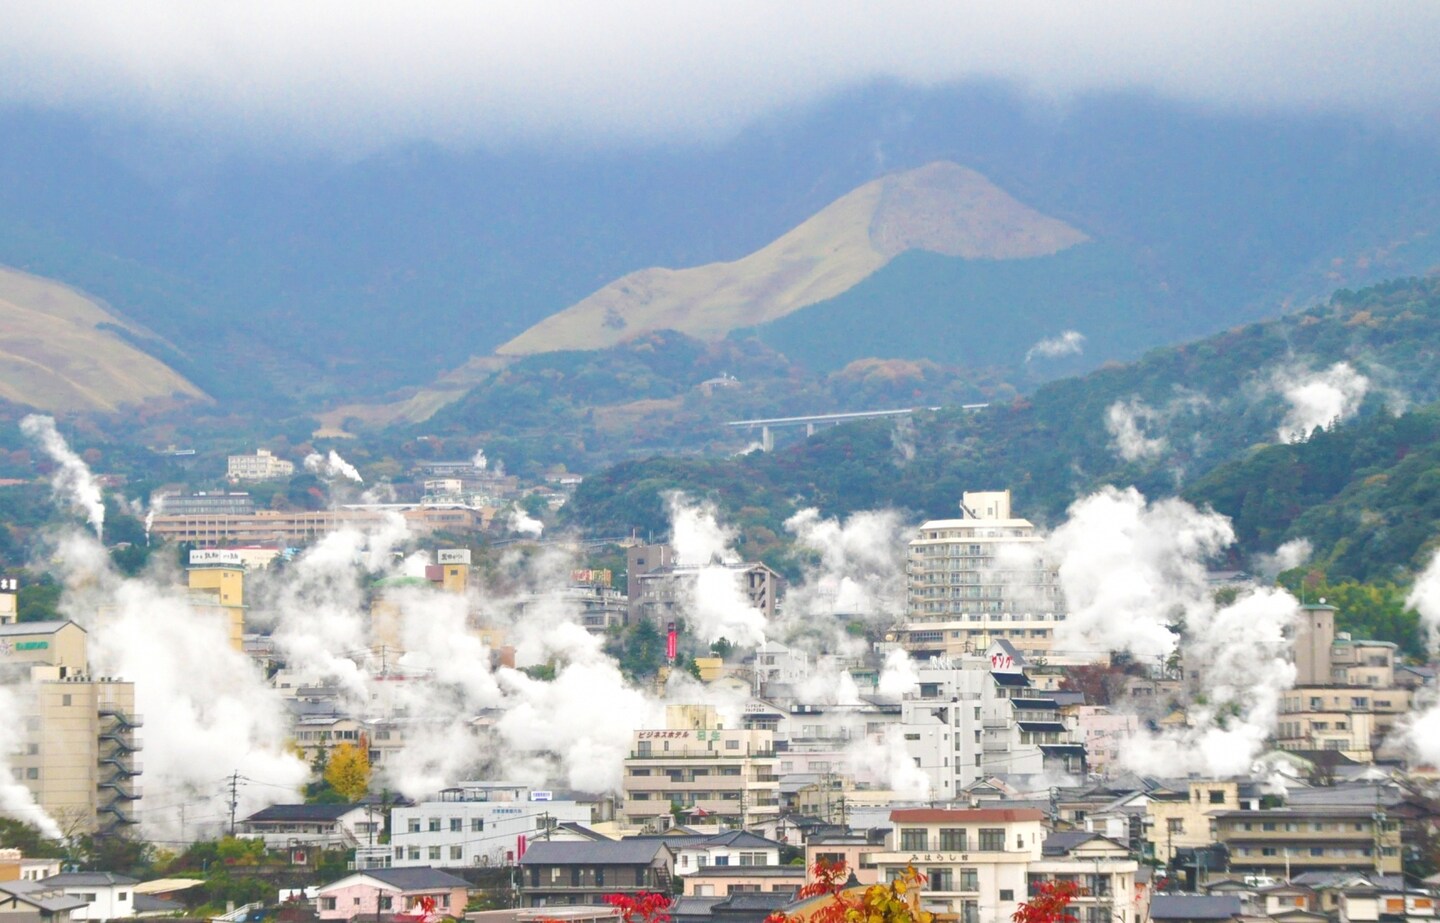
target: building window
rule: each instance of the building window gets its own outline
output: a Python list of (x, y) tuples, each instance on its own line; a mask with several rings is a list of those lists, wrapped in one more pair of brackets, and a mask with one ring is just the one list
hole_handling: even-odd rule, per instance
[(420, 852), (419, 847), (409, 847), (408, 859), (418, 861), (420, 858)]
[(463, 859), (463, 846), (450, 846), (450, 859), (453, 861), (459, 861)]
[(960, 869), (960, 885), (959, 890), (966, 892), (976, 892), (979, 890), (978, 877), (978, 869), (971, 867)]
[(978, 850), (986, 852), (996, 852), (1004, 850), (1005, 832), (1003, 828), (988, 828), (979, 830), (979, 839)]
[(1014, 901), (1014, 893), (1013, 889), (999, 889), (999, 900), (1004, 901)]
[(1210, 790), (1208, 794), (1210, 804), (1223, 804), (1225, 801), (1225, 794), (1223, 790)]
[(320, 900), (320, 904), (321, 910), (327, 910), (332, 911), (336, 909), (336, 898), (332, 897), (322, 897)]
[(943, 892), (953, 891), (953, 871), (948, 868), (930, 868), (928, 872), (929, 881), (928, 889), (932, 891)]
[(421, 831), (420, 819), (416, 818), (409, 818), (407, 826), (407, 831), (411, 833), (417, 833)]
[(923, 828), (910, 828), (901, 830), (901, 850), (927, 850), (927, 831)]
[(378, 909), (382, 911), (388, 911), (393, 909), (393, 897), (389, 895), (381, 895), (378, 900)]
[(1184, 823), (1183, 818), (1169, 818), (1167, 821), (1167, 834), (1184, 834)]
[(968, 848), (967, 843), (967, 830), (963, 828), (949, 828), (940, 830), (940, 850), (945, 851), (964, 851)]
[(472, 832), (483, 832), (484, 828), (484, 822), (483, 818), (472, 818), (471, 823), (471, 828)]
[(428, 858), (432, 860), (439, 860), (441, 857), (441, 847), (437, 846), (428, 847)]
[(441, 818), (436, 817), (428, 818), (428, 832), (440, 832), (441, 828)]
[(463, 818), (451, 818), (450, 821), (449, 828), (451, 832), (462, 832), (463, 828)]

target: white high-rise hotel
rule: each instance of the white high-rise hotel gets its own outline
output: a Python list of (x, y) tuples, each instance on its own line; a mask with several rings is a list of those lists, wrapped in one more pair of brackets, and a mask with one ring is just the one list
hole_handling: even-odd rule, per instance
[(1052, 650), (1056, 625), (1066, 617), (1056, 569), (1043, 558), (1043, 541), (1030, 521), (1012, 517), (1010, 491), (965, 492), (961, 504), (962, 518), (927, 521), (909, 544), (907, 564), (907, 617), (899, 639), (912, 652), (949, 656), (984, 652), (993, 639), (1004, 639), (1024, 654), (1044, 657), (1051, 662), (1087, 659)]

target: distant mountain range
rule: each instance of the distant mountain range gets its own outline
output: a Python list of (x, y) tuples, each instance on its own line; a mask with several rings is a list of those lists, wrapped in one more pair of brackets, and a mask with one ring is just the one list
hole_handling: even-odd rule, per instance
[[(876, 85), (768, 120), (711, 146), (458, 152), (417, 145), (347, 163), (288, 155), (217, 153), (181, 139), (139, 135), (119, 127), (17, 110), (0, 115), (0, 263), (89, 292), (142, 338), (131, 341), (226, 406), (274, 415), (385, 406), (375, 419), (421, 419), (497, 374), (493, 356), (602, 347), (667, 325), (701, 337), (752, 337), (821, 372), (867, 357), (1009, 367), (1016, 382), (1034, 383), (1307, 303), (1340, 286), (1426, 271), (1440, 260), (1440, 157), (1433, 139), (1334, 116), (1231, 115), (1126, 94), (1088, 97), (1047, 112), (1008, 90), (978, 85), (920, 90)], [(1032, 346), (1072, 329), (1084, 351), (1026, 363)], [(1019, 220), (1024, 247), (1005, 244), (1009, 220)]]

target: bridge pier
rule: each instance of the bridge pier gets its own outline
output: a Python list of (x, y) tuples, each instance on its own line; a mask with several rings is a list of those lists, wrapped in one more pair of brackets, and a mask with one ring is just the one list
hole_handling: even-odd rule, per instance
[(762, 436), (761, 443), (762, 451), (769, 453), (773, 451), (774, 447), (774, 439), (772, 429), (767, 425), (762, 427)]

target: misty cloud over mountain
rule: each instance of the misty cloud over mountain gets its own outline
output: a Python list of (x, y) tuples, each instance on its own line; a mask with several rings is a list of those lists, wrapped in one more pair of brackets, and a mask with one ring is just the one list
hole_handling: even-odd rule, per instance
[(1364, 113), (1388, 121), (1423, 122), (1440, 104), (1440, 72), (1431, 65), (1440, 9), (1426, 3), (1214, 3), (1158, 7), (1140, 2), (1068, 5), (1023, 2), (991, 6), (737, 3), (714, 5), (540, 3), (513, 7), (444, 3), (424, 6), (265, 2), (193, 6), (166, 0), (111, 6), (76, 1), (8, 6), (0, 14), (0, 105), (99, 115), (250, 145), (259, 140), (350, 155), (395, 143), (428, 141), (455, 147), (500, 147), (565, 139), (624, 145), (723, 139), (758, 119), (878, 80), (923, 88), (970, 80), (998, 81), (1022, 88), (1047, 105), (1095, 91), (1145, 91), (1170, 100), (1254, 112), (1275, 109)]

